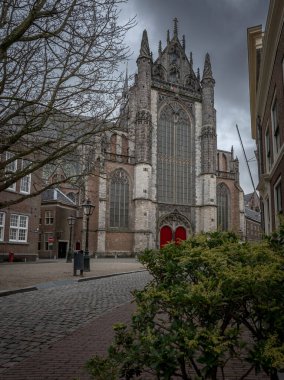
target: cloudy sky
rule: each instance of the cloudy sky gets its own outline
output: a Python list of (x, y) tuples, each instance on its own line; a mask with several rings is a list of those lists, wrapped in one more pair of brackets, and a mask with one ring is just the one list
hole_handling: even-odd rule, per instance
[[(240, 177), (241, 185), (245, 193), (252, 192), (253, 188), (248, 173), (235, 125), (238, 124), (241, 135), (248, 159), (253, 159), (255, 146), (250, 134), (250, 124), (249, 101), (247, 46), (247, 28), (253, 26), (262, 24), (264, 30), (268, 10), (269, 0), (128, 0), (127, 6), (123, 8), (122, 13), (123, 18), (137, 16), (137, 26), (127, 35), (127, 41), (133, 53), (129, 63), (129, 74), (136, 72), (136, 60), (139, 53), (142, 33), (145, 28), (148, 32), (149, 44), (155, 60), (157, 57), (159, 40), (161, 40), (163, 49), (166, 43), (166, 35), (168, 28), (172, 38), (173, 28), (173, 18), (178, 17), (178, 32), (181, 41), (183, 33), (186, 39), (186, 48), (187, 56), (192, 51), (193, 55), (194, 71), (199, 67), (202, 75), (205, 53), (210, 52), (213, 74), (216, 81), (215, 90), (215, 107), (217, 112), (218, 149), (230, 150), (233, 144), (236, 156), (240, 159)], [(253, 174), (255, 185), (257, 185), (257, 170), (255, 161), (251, 161), (250, 166)]]

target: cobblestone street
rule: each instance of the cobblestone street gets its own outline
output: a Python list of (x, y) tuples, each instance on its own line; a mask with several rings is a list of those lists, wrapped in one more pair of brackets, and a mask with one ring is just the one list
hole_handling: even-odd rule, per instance
[(11, 367), (43, 349), (50, 347), (57, 341), (76, 330), (80, 333), (80, 328), (110, 310), (122, 304), (129, 303), (132, 299), (131, 290), (140, 289), (144, 287), (150, 279), (148, 272), (144, 271), (89, 281), (54, 287), (26, 293), (20, 293), (0, 298), (1, 317), (0, 322), (0, 379), (7, 379), (5, 371)]

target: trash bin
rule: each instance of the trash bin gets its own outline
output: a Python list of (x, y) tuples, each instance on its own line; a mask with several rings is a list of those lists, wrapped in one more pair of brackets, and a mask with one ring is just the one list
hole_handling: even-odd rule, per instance
[(9, 252), (8, 259), (9, 262), (13, 262), (14, 260), (14, 253), (13, 252)]
[(79, 250), (74, 252), (73, 269), (73, 275), (76, 276), (77, 274), (77, 269), (78, 271), (79, 269), (81, 277), (83, 275), (84, 265), (84, 257), (83, 250)]

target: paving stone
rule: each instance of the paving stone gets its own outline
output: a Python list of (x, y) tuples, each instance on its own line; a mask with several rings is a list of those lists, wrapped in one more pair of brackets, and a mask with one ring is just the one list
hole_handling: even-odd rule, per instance
[[(94, 319), (119, 305), (127, 303), (133, 299), (131, 292), (135, 289), (143, 288), (151, 278), (147, 271), (131, 273), (113, 277), (109, 277), (80, 283), (73, 283), (63, 286), (39, 290), (35, 292), (15, 294), (0, 298), (0, 308), (1, 312), (0, 325), (0, 341), (5, 341), (5, 345), (0, 347), (0, 357), (6, 361), (1, 363), (2, 367), (8, 368), (17, 361), (21, 361), (24, 357), (32, 355), (46, 347), (50, 347), (56, 342), (76, 330), (80, 329)], [(6, 357), (11, 359), (7, 362)]]

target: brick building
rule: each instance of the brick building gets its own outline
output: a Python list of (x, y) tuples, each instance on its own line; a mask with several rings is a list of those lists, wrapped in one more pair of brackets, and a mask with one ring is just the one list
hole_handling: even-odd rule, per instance
[(254, 191), (253, 193), (245, 194), (244, 198), (245, 208), (245, 223), (246, 227), (245, 232), (245, 239), (248, 241), (258, 241), (262, 239), (264, 233), (262, 227), (261, 222), (260, 201), (258, 196)]
[[(41, 200), (41, 215), (39, 229), (38, 247), (39, 257), (44, 258), (66, 258), (69, 247), (71, 243), (71, 250), (77, 249), (81, 249), (81, 240), (82, 236), (81, 232), (82, 218), (80, 216), (76, 201), (62, 192), (60, 189), (56, 188), (46, 190), (42, 195)], [(75, 223), (71, 230), (71, 242), (70, 239), (70, 228), (68, 222), (68, 217), (75, 217)]]
[(247, 35), (248, 41), (249, 75), (251, 120), (251, 130), (252, 136), (256, 141), (258, 157), (259, 183), (257, 188), (260, 193), (261, 208), (263, 219), (262, 221), (265, 233), (270, 233), (278, 227), (279, 223), (279, 215), (283, 214), (284, 196), (284, 94), (283, 90), (284, 76), (284, 5), (283, 1), (277, 0), (271, 0), (268, 13), (265, 31), (263, 32), (261, 26), (256, 26), (248, 29)]
[(206, 54), (202, 78), (200, 78), (199, 70), (194, 71), (192, 54), (187, 58), (184, 37), (181, 42), (178, 36), (177, 20), (175, 20), (173, 35), (167, 34), (167, 42), (164, 50), (160, 41), (157, 60), (153, 61), (149, 46), (147, 32), (143, 32), (140, 53), (137, 59), (138, 71), (133, 85), (129, 88), (127, 78), (125, 82), (119, 130), (106, 133), (102, 138), (99, 156), (99, 171), (96, 177), (87, 182), (86, 195), (96, 207), (90, 237), (95, 251), (99, 254), (129, 254), (137, 252), (147, 247), (152, 248), (159, 247), (171, 240), (184, 239), (194, 233), (218, 229), (233, 230), (240, 235), (244, 235), (244, 220), (243, 193), (239, 183), (239, 166), (233, 152), (217, 151), (216, 116), (214, 105), (214, 81), (209, 54)]
[[(40, 207), (41, 203), (40, 196), (29, 198), (19, 203), (13, 204), (13, 202), (22, 197), (30, 194), (31, 187), (38, 183), (38, 175), (34, 173), (26, 176), (8, 186), (6, 190), (1, 192), (1, 203), (11, 203), (7, 207), (0, 209), (0, 260), (7, 260), (10, 251), (14, 254), (16, 260), (35, 260), (37, 256), (37, 251), (38, 231), (40, 216)], [(6, 167), (7, 179), (9, 181), (9, 172), (15, 173), (19, 167), (25, 164), (24, 160), (20, 159), (12, 161), (9, 159), (13, 158), (13, 153), (7, 152), (3, 155), (2, 159), (6, 161), (11, 161)]]

